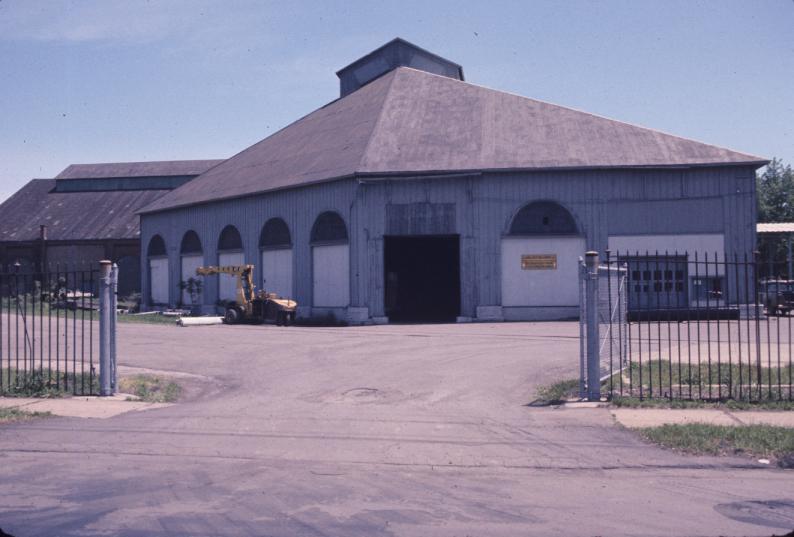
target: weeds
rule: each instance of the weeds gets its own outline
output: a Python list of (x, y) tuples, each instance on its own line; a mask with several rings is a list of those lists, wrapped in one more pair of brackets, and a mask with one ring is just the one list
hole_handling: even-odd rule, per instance
[(98, 374), (87, 372), (69, 373), (43, 368), (26, 371), (12, 368), (0, 369), (1, 382), (0, 395), (7, 397), (37, 397), (46, 398), (61, 397), (73, 395), (80, 395), (97, 394), (99, 390)]
[(22, 421), (26, 421), (32, 419), (52, 416), (51, 412), (32, 412), (15, 408), (0, 408), (0, 424), (12, 423)]
[(568, 399), (578, 395), (579, 387), (579, 379), (568, 379), (546, 386), (542, 386), (537, 389), (537, 399), (536, 403), (545, 404), (560, 404), (564, 402)]
[(128, 393), (136, 396), (145, 402), (166, 403), (174, 402), (178, 399), (182, 392), (182, 387), (178, 384), (172, 381), (167, 381), (160, 377), (147, 374), (141, 374), (133, 376), (119, 379), (119, 391), (123, 393)]
[(794, 429), (765, 425), (731, 426), (721, 426), (697, 423), (679, 425), (665, 425), (658, 427), (637, 429), (644, 438), (668, 448), (694, 454), (727, 455), (747, 455), (784, 460), (794, 455)]

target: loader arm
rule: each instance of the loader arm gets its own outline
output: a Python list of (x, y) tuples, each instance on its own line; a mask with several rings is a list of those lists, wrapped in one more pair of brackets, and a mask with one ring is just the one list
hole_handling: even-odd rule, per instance
[(204, 276), (220, 274), (228, 274), (236, 277), (236, 301), (239, 306), (245, 308), (246, 312), (250, 314), (251, 303), (255, 296), (255, 288), (252, 276), (254, 265), (249, 264), (245, 265), (215, 266), (198, 267), (195, 274)]

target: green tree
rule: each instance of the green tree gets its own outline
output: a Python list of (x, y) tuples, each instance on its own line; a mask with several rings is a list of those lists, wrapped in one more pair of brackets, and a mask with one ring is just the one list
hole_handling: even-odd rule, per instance
[[(790, 165), (785, 165), (779, 159), (773, 159), (763, 172), (757, 175), (756, 184), (758, 209), (757, 214), (758, 222), (794, 222), (794, 171)], [(761, 261), (763, 265), (762, 272), (770, 277), (775, 276), (784, 276), (787, 272), (787, 236), (780, 234), (758, 234), (758, 246)]]
[(790, 165), (784, 166), (781, 160), (773, 159), (763, 172), (757, 176), (758, 222), (794, 222), (794, 171)]

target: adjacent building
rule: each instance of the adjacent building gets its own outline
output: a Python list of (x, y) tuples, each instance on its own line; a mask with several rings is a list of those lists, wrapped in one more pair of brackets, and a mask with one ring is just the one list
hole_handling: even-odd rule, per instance
[(18, 266), (23, 272), (42, 265), (73, 266), (80, 263), (95, 263), (102, 259), (109, 259), (120, 264), (120, 293), (125, 294), (140, 291), (140, 230), (137, 212), (171, 190), (180, 186), (218, 164), (222, 160), (193, 160), (185, 161), (113, 163), (103, 164), (72, 164), (53, 179), (33, 179), (0, 205), (0, 267)]

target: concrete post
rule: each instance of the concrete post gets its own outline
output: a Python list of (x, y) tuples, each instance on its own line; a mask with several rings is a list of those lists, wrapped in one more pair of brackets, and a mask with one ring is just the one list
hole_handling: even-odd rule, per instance
[(599, 344), (598, 301), (598, 254), (592, 250), (585, 253), (586, 277), (586, 286), (585, 291), (587, 335), (587, 396), (590, 401), (600, 401), (600, 367)]
[(99, 341), (99, 349), (100, 353), (99, 360), (99, 366), (100, 396), (106, 396), (112, 395), (111, 378), (112, 374), (111, 367), (111, 261), (103, 259), (100, 263), (99, 288)]
[(116, 332), (118, 287), (118, 279), (119, 269), (117, 264), (113, 263), (111, 271), (111, 285), (110, 296), (111, 300), (110, 321), (110, 350), (111, 372), (110, 387), (111, 385), (111, 393), (115, 393), (117, 388)]

